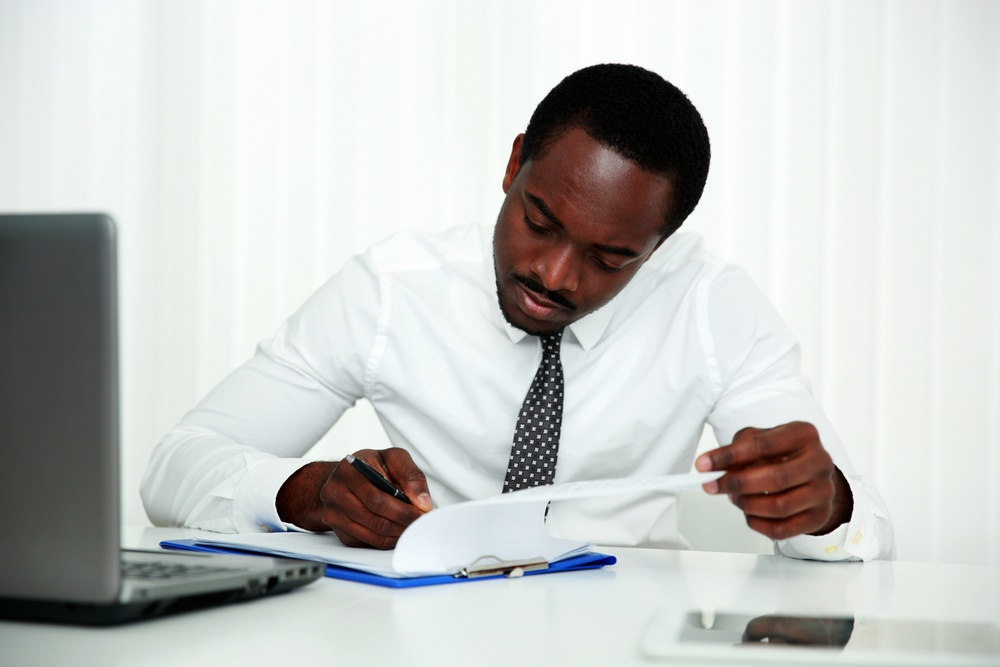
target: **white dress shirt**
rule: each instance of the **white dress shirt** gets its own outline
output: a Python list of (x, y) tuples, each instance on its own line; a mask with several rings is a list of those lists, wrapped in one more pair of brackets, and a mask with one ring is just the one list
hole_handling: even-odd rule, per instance
[[(285, 529), (274, 507), (281, 484), (304, 463), (301, 458), (359, 398), (370, 400), (392, 444), (407, 449), (428, 480), (432, 500), (439, 506), (501, 493), (518, 412), (541, 359), (540, 340), (508, 325), (498, 308), (490, 227), (473, 226), (440, 233), (402, 232), (349, 261), (263, 344), (252, 359), (232, 373), (181, 421), (155, 449), (141, 489), (150, 520), (159, 525), (183, 525), (224, 532)], [(706, 421), (721, 443), (729, 443), (740, 428), (811, 422), (854, 492), (854, 512), (850, 523), (822, 537), (801, 536), (775, 544), (786, 555), (827, 560), (884, 558), (892, 555), (892, 524), (885, 503), (869, 480), (855, 475), (846, 450), (801, 375), (798, 344), (774, 309), (743, 271), (706, 252), (698, 235), (677, 233), (665, 242), (612, 302), (567, 327), (561, 351), (565, 380), (564, 411), (555, 482), (688, 473)], [(553, 534), (610, 545), (684, 546), (676, 527), (675, 498), (660, 496), (582, 501), (553, 507), (549, 519)]]

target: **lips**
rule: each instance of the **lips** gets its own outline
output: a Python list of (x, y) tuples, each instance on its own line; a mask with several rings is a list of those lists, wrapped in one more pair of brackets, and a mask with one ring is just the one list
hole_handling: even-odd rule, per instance
[(525, 314), (534, 319), (544, 321), (548, 321), (559, 315), (559, 311), (565, 310), (565, 308), (553, 302), (530, 290), (520, 283), (516, 283), (516, 300), (519, 307)]

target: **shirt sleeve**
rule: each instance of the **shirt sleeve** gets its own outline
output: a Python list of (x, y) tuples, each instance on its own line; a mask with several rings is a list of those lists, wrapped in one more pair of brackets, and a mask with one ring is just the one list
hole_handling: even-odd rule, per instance
[(893, 525), (884, 502), (871, 480), (865, 477), (845, 474), (855, 502), (851, 520), (826, 535), (815, 536), (805, 535), (774, 542), (775, 553), (801, 559), (833, 561), (866, 561), (876, 559), (894, 559), (895, 555)]
[(822, 443), (849, 483), (855, 507), (850, 522), (823, 536), (804, 535), (774, 543), (776, 552), (790, 557), (821, 560), (867, 560), (894, 557), (893, 523), (886, 504), (870, 479), (856, 474), (845, 446), (824, 412), (812, 395), (808, 380), (802, 376), (798, 343), (772, 305), (741, 269), (729, 266), (721, 269), (701, 287), (705, 292), (701, 333), (710, 377), (719, 395), (708, 419), (719, 443), (730, 443), (737, 432), (745, 427), (768, 428), (795, 421), (807, 422), (816, 427)]
[(380, 300), (379, 280), (368, 255), (351, 260), (340, 273), (324, 285), (291, 317), (283, 323), (272, 339), (262, 343), (249, 361), (229, 375), (174, 427), (155, 448), (140, 488), (146, 512), (154, 525), (177, 525), (223, 532), (240, 532), (286, 530), (275, 509), (276, 494), (286, 479), (306, 462), (301, 458), (364, 393), (365, 372), (368, 355), (374, 343)]

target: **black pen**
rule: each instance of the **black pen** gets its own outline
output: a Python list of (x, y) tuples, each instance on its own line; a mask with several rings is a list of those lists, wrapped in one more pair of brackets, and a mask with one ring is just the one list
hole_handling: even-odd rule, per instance
[(375, 486), (384, 492), (408, 504), (412, 504), (407, 496), (389, 482), (385, 477), (363, 460), (357, 458), (350, 454), (346, 456), (346, 461), (349, 463)]

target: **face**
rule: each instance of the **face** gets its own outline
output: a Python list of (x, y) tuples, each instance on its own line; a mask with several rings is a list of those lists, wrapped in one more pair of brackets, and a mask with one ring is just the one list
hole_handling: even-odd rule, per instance
[(672, 202), (672, 183), (664, 176), (648, 172), (591, 138), (583, 129), (568, 129), (538, 157), (520, 166), (521, 134), (515, 140), (502, 185), (506, 194), (494, 232), (494, 257), (500, 308), (510, 324), (535, 336), (556, 331), (598, 309), (616, 296), (664, 239), (660, 236)]

